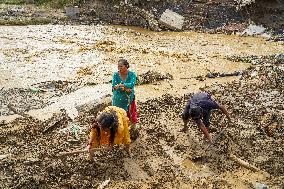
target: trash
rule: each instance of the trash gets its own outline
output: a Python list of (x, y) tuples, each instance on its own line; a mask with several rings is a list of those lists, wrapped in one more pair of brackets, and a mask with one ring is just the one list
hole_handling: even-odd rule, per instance
[[(72, 123), (70, 124), (65, 128), (61, 129), (60, 129), (58, 133), (67, 135), (67, 139), (70, 135), (71, 136), (77, 140), (79, 140), (79, 135), (84, 134), (85, 134), (85, 131), (82, 130), (84, 129), (79, 126), (73, 123)], [(75, 142), (71, 140), (69, 140), (72, 142)]]
[(27, 158), (23, 163), (26, 164), (32, 164), (30, 165), (40, 162), (40, 159), (32, 157)]
[(251, 78), (254, 78), (258, 76), (258, 73), (255, 71), (250, 74)]
[(260, 35), (260, 36), (269, 40), (272, 36), (270, 34), (264, 33)]
[(31, 92), (36, 93), (40, 91), (40, 89), (38, 88), (30, 87)]
[(54, 84), (51, 84), (47, 85), (47, 89), (50, 93), (51, 92), (55, 91), (56, 88)]
[(242, 71), (236, 71), (231, 73), (226, 73), (212, 72), (214, 73), (210, 72), (206, 75), (206, 77), (210, 78), (221, 77), (236, 76), (238, 76), (242, 74)]
[(0, 155), (0, 160), (2, 160), (7, 158), (11, 156), (11, 154), (2, 154), (4, 155)]
[(241, 8), (252, 4), (255, 3), (255, 0), (240, 0), (236, 1), (238, 2), (237, 10), (243, 9)]
[(249, 28), (247, 28), (243, 31), (241, 35), (255, 36), (256, 35), (264, 34), (264, 33), (266, 29), (267, 28), (265, 28), (262, 26), (252, 25), (252, 24), (247, 27)]
[(75, 107), (71, 107), (71, 106), (67, 108), (65, 108), (65, 109), (68, 116), (73, 120), (79, 115), (79, 114), (76, 108)]
[(268, 189), (269, 188), (266, 184), (260, 183), (255, 183), (254, 185), (256, 189)]
[(167, 8), (163, 14), (162, 14), (160, 19), (159, 20), (160, 24), (161, 24), (171, 29), (176, 30), (181, 30), (183, 26), (184, 21), (184, 17), (168, 9)]
[(65, 7), (65, 11), (67, 16), (71, 19), (77, 19), (80, 11), (79, 12), (79, 7), (77, 6), (67, 6), (69, 7)]
[(173, 80), (173, 76), (172, 75), (168, 73), (164, 74), (154, 71), (153, 71), (150, 70), (145, 73), (139, 75), (137, 79), (137, 85), (140, 85), (153, 83), (158, 81), (167, 80)]
[(40, 88), (34, 87), (30, 87), (30, 91), (34, 93), (43, 92), (47, 92), (47, 90)]
[(97, 188), (98, 189), (102, 189), (107, 186), (110, 181), (110, 178), (106, 180), (100, 184)]

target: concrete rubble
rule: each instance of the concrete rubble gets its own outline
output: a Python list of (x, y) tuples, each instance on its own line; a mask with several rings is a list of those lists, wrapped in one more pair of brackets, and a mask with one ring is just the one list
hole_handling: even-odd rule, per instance
[(177, 30), (182, 30), (182, 29), (184, 22), (184, 17), (168, 9), (166, 9), (161, 16), (159, 20), (159, 23), (165, 26), (170, 29)]

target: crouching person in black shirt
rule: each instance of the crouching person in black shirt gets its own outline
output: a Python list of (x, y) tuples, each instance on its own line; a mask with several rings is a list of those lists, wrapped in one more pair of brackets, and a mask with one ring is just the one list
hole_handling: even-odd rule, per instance
[(227, 118), (231, 121), (231, 118), (228, 112), (225, 108), (225, 107), (220, 105), (212, 99), (210, 95), (205, 92), (201, 92), (203, 93), (198, 93), (193, 95), (188, 102), (182, 114), (182, 118), (184, 123), (184, 128), (181, 130), (184, 131), (184, 132), (188, 130), (188, 126), (189, 118), (193, 119), (210, 143), (212, 143), (212, 139), (211, 136), (208, 131), (208, 128), (210, 124), (210, 118), (211, 110), (215, 109), (219, 109), (225, 114)]

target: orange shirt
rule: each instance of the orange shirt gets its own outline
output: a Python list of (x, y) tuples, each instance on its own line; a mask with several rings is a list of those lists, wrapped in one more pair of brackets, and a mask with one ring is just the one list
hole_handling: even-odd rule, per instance
[[(114, 144), (120, 145), (121, 144), (130, 144), (131, 142), (129, 130), (129, 120), (127, 116), (127, 114), (125, 110), (121, 108), (113, 106), (108, 106), (102, 111), (104, 112), (108, 112), (115, 111), (118, 118), (118, 126), (117, 131), (115, 135), (114, 142)], [(110, 145), (110, 131), (105, 132), (104, 130), (100, 128), (100, 132), (101, 136), (99, 137), (96, 129), (92, 128), (89, 136), (93, 138), (93, 140), (91, 143), (91, 144), (93, 148), (98, 147), (102, 145)], [(100, 138), (100, 141), (98, 141), (98, 138)]]

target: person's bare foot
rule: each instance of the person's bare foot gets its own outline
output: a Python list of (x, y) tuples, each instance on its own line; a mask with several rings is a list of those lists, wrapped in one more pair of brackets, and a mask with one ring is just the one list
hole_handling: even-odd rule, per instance
[(217, 2), (210, 0), (206, 3), (207, 5), (214, 4)]
[(128, 157), (131, 158), (132, 158), (132, 153), (131, 152), (127, 152)]
[(188, 128), (185, 127), (179, 131), (182, 132), (186, 133), (188, 130)]
[(125, 147), (125, 151), (126, 151), (128, 156), (130, 157), (128, 158), (132, 158), (132, 155), (130, 150), (130, 146), (128, 145), (126, 146)]
[(89, 163), (93, 163), (94, 162), (94, 158), (90, 156), (89, 156), (87, 160)]

